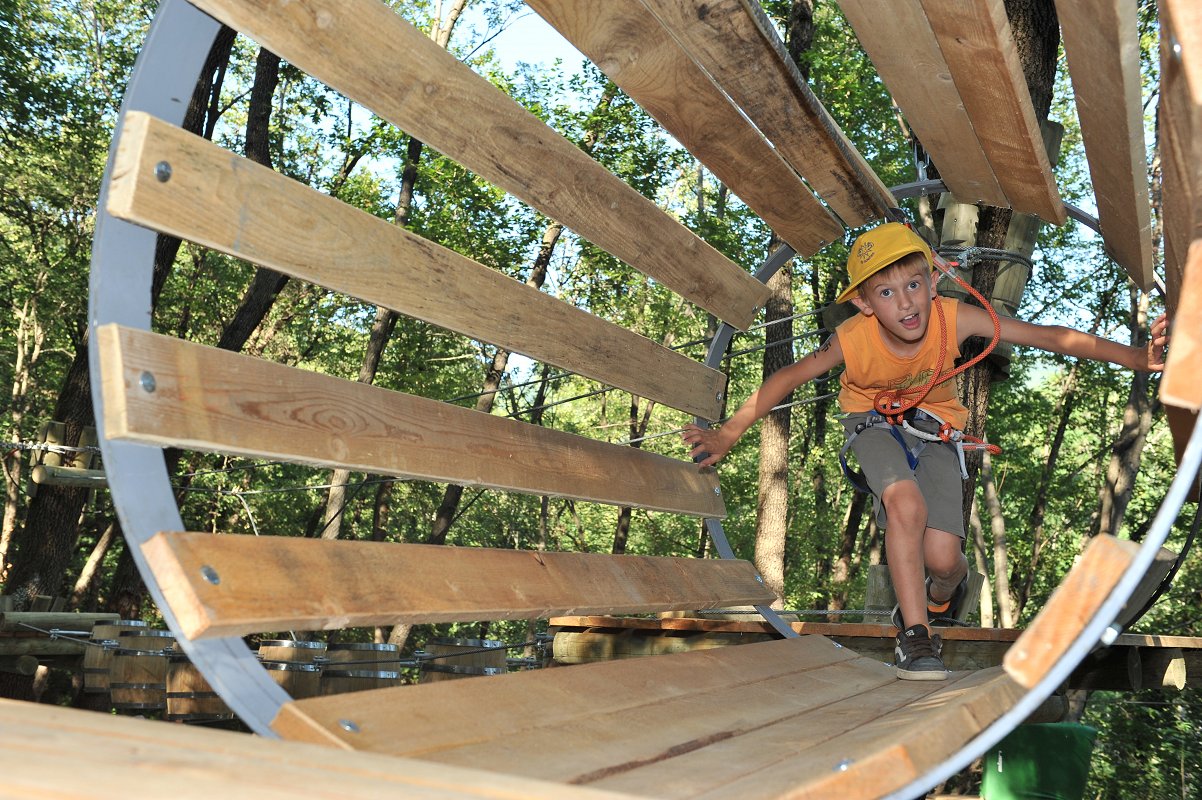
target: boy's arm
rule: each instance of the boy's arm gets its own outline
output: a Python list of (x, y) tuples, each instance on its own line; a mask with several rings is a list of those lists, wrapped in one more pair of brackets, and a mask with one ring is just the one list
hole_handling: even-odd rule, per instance
[(700, 467), (711, 466), (723, 457), (752, 425), (765, 415), (793, 390), (805, 383), (824, 374), (844, 361), (837, 335), (831, 335), (821, 347), (798, 361), (772, 374), (740, 407), (735, 413), (718, 428), (705, 429), (693, 424), (687, 424), (681, 434), (684, 441), (693, 446), (691, 452), (692, 457), (707, 456), (699, 463)]
[[(1043, 350), (1070, 356), (1114, 363), (1138, 371), (1151, 372), (1164, 370), (1164, 351), (1168, 343), (1167, 318), (1163, 315), (1152, 324), (1150, 340), (1144, 348), (1128, 346), (1091, 334), (1062, 326), (1039, 325), (1000, 315), (1001, 340), (1017, 345), (1037, 347)], [(993, 337), (993, 323), (987, 312), (977, 306), (960, 303), (957, 320), (957, 333), (960, 344), (970, 336)]]

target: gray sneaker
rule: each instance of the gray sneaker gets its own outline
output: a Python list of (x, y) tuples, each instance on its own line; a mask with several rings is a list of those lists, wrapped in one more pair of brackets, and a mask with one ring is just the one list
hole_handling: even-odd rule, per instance
[(917, 624), (898, 633), (895, 640), (895, 657), (897, 678), (904, 680), (946, 680), (949, 674), (941, 659), (941, 637), (937, 635), (932, 637), (923, 625)]

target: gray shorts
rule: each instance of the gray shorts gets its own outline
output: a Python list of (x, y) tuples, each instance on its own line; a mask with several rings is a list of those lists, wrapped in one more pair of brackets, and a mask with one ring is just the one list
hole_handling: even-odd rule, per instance
[[(885, 423), (864, 430), (853, 440), (850, 446), (873, 494), (878, 525), (884, 529), (887, 525), (886, 513), (880, 498), (883, 491), (895, 482), (909, 480), (917, 483), (927, 505), (928, 516), (927, 527), (949, 532), (961, 538), (965, 537), (963, 518), (963, 480), (957, 455), (954, 446), (941, 442), (925, 442), (903, 429), (898, 429), (910, 450), (924, 444), (918, 455), (918, 467), (911, 469), (904, 451)], [(867, 418), (867, 414), (852, 414), (840, 420), (848, 436)], [(928, 420), (909, 423), (914, 427), (925, 432), (938, 432), (938, 423)]]

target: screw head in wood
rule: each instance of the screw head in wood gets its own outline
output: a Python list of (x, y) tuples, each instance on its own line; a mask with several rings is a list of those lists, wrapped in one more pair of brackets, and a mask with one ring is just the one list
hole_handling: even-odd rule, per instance
[(202, 577), (208, 582), (213, 585), (219, 585), (221, 581), (219, 573), (212, 567), (208, 565), (203, 565), (200, 570)]
[(156, 388), (156, 382), (153, 374), (148, 371), (143, 371), (140, 377), (139, 383), (144, 391), (148, 393), (153, 393)]
[(351, 733), (356, 733), (360, 732), (359, 726), (353, 721), (345, 719), (340, 719), (338, 725), (345, 731)]
[(172, 168), (168, 161), (159, 161), (154, 168), (154, 172), (156, 179), (160, 182), (166, 182), (172, 177)]

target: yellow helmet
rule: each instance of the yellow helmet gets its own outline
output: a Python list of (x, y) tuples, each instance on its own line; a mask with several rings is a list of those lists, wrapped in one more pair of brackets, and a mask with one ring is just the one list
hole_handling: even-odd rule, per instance
[(884, 223), (860, 235), (852, 245), (847, 262), (847, 270), (851, 283), (835, 301), (839, 303), (846, 302), (852, 298), (861, 284), (870, 277), (910, 253), (923, 253), (929, 268), (933, 268), (931, 250), (924, 240), (903, 223)]

